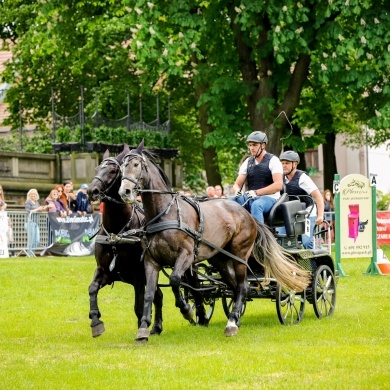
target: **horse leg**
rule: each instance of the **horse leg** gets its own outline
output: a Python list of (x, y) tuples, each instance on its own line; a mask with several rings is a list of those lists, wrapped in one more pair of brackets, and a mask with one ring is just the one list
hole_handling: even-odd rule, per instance
[(196, 269), (188, 269), (185, 273), (186, 280), (190, 286), (195, 289), (191, 289), (191, 293), (195, 303), (197, 322), (197, 324), (203, 326), (207, 326), (209, 321), (206, 317), (206, 311), (203, 302), (203, 296), (201, 292), (202, 291), (198, 291), (201, 287)]
[(240, 263), (240, 264), (234, 263), (234, 270), (236, 283), (235, 296), (235, 300), (233, 308), (229, 316), (227, 325), (224, 332), (226, 336), (235, 336), (238, 332), (238, 328), (243, 306), (246, 300), (248, 288), (246, 277), (246, 266)]
[(98, 307), (98, 301), (97, 299), (98, 291), (107, 284), (107, 279), (106, 275), (104, 271), (100, 266), (95, 271), (93, 279), (89, 287), (90, 304), (90, 308), (89, 317), (91, 320), (91, 324), (90, 324), (92, 332), (92, 337), (97, 337), (104, 333), (105, 329), (104, 327), (104, 323), (100, 320), (101, 314)]
[(190, 323), (195, 324), (194, 319), (193, 321), (194, 313), (191, 306), (185, 299), (180, 288), (181, 279), (185, 272), (191, 264), (191, 258), (189, 254), (183, 252), (179, 256), (176, 261), (173, 271), (169, 278), (171, 287), (175, 297), (175, 306), (179, 308), (184, 318), (190, 322)]
[(157, 288), (153, 302), (155, 310), (154, 319), (154, 323), (152, 329), (150, 333), (152, 335), (160, 335), (163, 329), (162, 323), (163, 321), (162, 314), (163, 298), (163, 294), (160, 288), (158, 286)]
[(155, 294), (157, 289), (158, 277), (160, 269), (159, 266), (150, 259), (148, 259), (148, 255), (146, 255), (144, 260), (145, 264), (146, 284), (144, 300), (144, 304), (143, 313), (140, 323), (135, 341), (143, 343), (147, 341), (150, 334), (149, 327), (151, 323), (152, 302), (154, 301)]

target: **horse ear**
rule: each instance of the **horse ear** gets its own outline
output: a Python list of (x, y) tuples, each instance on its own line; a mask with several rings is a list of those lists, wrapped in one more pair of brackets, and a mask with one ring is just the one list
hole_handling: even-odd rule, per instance
[(130, 149), (128, 144), (124, 144), (124, 147), (123, 152), (127, 153), (126, 154), (130, 152)]
[(144, 140), (143, 138), (140, 144), (139, 144), (136, 150), (136, 151), (138, 154), (142, 154), (142, 153), (144, 146)]
[(109, 150), (107, 149), (104, 154), (103, 156), (103, 160), (109, 157)]

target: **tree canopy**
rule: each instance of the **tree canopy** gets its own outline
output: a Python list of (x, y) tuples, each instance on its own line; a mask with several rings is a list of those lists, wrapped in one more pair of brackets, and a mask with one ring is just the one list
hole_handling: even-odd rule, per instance
[[(245, 149), (245, 135), (254, 130), (266, 131), (269, 139), (268, 151), (278, 154), (285, 147), (292, 147), (298, 151), (334, 140), (335, 134), (342, 132), (351, 133), (353, 142), (366, 142), (375, 145), (389, 139), (390, 90), (388, 79), (390, 73), (389, 4), (383, 0), (310, 0), (297, 2), (290, 0), (257, 2), (250, 0), (211, 1), (181, 0), (170, 2), (164, 0), (148, 1), (143, 0), (43, 1), (3, 0), (0, 4), (0, 22), (3, 26), (2, 35), (12, 47), (14, 59), (8, 66), (3, 78), (14, 85), (7, 97), (15, 124), (21, 104), (30, 121), (44, 121), (50, 111), (50, 88), (54, 88), (63, 111), (77, 110), (77, 98), (81, 84), (91, 96), (95, 87), (106, 97), (104, 109), (114, 115), (125, 106), (125, 91), (132, 90), (139, 94), (165, 91), (172, 96), (172, 116), (176, 121), (177, 146), (183, 151), (182, 156), (189, 170), (193, 158), (196, 162), (193, 173), (202, 167), (199, 158), (203, 153), (208, 184), (216, 184), (223, 180), (232, 180)], [(310, 137), (302, 138), (302, 130), (308, 127), (315, 130)], [(361, 131), (362, 124), (376, 130), (368, 136)], [(200, 145), (201, 151), (187, 145)], [(289, 121), (293, 123), (295, 131), (291, 131)]]

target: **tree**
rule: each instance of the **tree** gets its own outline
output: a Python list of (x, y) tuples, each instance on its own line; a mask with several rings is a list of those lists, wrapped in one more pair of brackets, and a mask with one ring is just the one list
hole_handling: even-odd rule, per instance
[[(48, 91), (54, 83), (61, 98), (61, 106), (69, 108), (81, 83), (91, 94), (95, 87), (116, 89), (136, 87), (141, 94), (158, 86), (175, 94), (177, 102), (186, 99), (187, 114), (196, 113), (201, 135), (196, 128), (184, 138), (202, 140), (209, 184), (233, 179), (237, 164), (245, 150), (244, 136), (254, 130), (267, 131), (269, 140), (268, 150), (278, 155), (284, 145), (304, 152), (306, 146), (334, 140), (335, 133), (347, 131), (357, 135), (363, 122), (376, 130), (375, 135), (369, 142), (379, 142), (389, 136), (389, 89), (388, 85), (389, 63), (388, 33), (389, 15), (387, 2), (368, 0), (310, 0), (298, 2), (292, 0), (257, 2), (250, 0), (211, 1), (183, 0), (174, 2), (133, 0), (115, 4), (109, 0), (66, 2), (55, 0), (48, 3), (34, 2), (35, 18), (27, 30), (21, 29), (15, 51), (15, 61), (5, 75), (15, 83), (14, 93), (10, 93), (11, 108), (15, 114), (20, 101), (31, 117), (47, 117), (49, 101)], [(290, 133), (289, 121), (293, 121), (299, 129), (314, 126), (315, 132), (309, 139), (302, 139), (302, 134)]]

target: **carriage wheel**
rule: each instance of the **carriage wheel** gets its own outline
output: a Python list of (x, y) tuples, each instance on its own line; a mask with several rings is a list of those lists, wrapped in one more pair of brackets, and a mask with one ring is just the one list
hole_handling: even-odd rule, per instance
[(322, 265), (316, 270), (313, 282), (312, 289), (313, 302), (312, 302), (315, 313), (318, 318), (327, 317), (333, 314), (335, 309), (336, 299), (336, 284), (334, 276), (332, 271), (327, 265)]
[[(222, 303), (225, 314), (228, 319), (229, 317), (229, 316), (232, 310), (234, 303), (235, 302), (233, 297), (222, 296)], [(244, 315), (246, 308), (246, 301), (245, 301), (242, 308), (240, 316), (240, 318)]]
[[(205, 314), (205, 319), (206, 323), (200, 325), (207, 325), (211, 319), (212, 316), (214, 312), (216, 298), (212, 297), (207, 297), (203, 296), (203, 304), (205, 308), (206, 316)], [(188, 288), (184, 288), (183, 287), (185, 300), (192, 303), (192, 308), (195, 313), (196, 313), (196, 307), (194, 299), (189, 289)], [(199, 324), (199, 318), (200, 317), (196, 316), (196, 324)]]
[(276, 308), (278, 317), (281, 324), (286, 325), (291, 325), (299, 323), (303, 319), (306, 297), (306, 290), (298, 293), (278, 283), (276, 293)]

